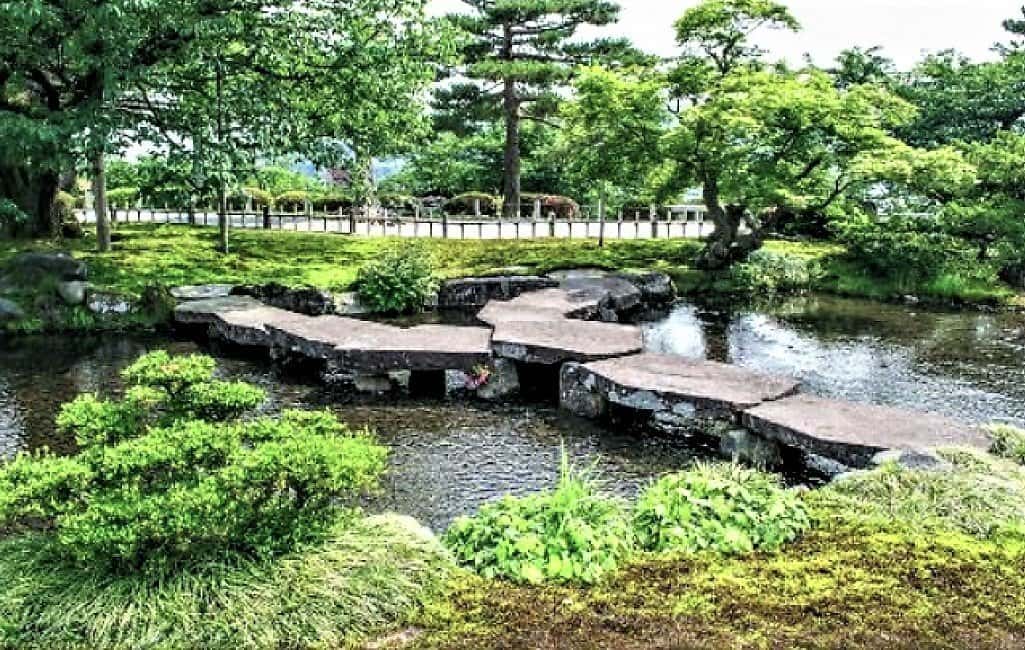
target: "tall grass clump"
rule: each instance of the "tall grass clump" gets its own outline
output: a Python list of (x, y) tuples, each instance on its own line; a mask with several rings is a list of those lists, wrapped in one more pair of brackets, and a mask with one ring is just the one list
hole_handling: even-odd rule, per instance
[(509, 497), (484, 505), (474, 517), (457, 519), (445, 534), (444, 542), (453, 552), (457, 561), (487, 578), (501, 577), (514, 582), (537, 584), (543, 582), (593, 584), (615, 571), (631, 550), (632, 537), (624, 507), (617, 501), (599, 493), (593, 481), (586, 474), (572, 469), (564, 455), (558, 484), (554, 490), (523, 497)]
[(749, 553), (757, 549), (773, 550), (798, 538), (810, 525), (809, 515), (797, 494), (783, 487), (776, 476), (737, 465), (736, 464), (700, 464), (690, 470), (664, 476), (644, 491), (639, 498), (633, 514), (633, 525), (639, 547), (644, 550), (661, 553), (673, 552), (690, 554), (705, 551), (727, 554)]
[(1020, 465), (1025, 465), (1025, 430), (1010, 425), (996, 424), (986, 428), (992, 440), (990, 452), (996, 456), (1010, 460)]
[(816, 512), (825, 518), (836, 515), (918, 531), (939, 530), (959, 532), (983, 539), (993, 538), (1011, 530), (1025, 530), (1025, 468), (987, 453), (966, 449), (943, 449), (938, 452), (947, 465), (929, 469), (911, 469), (895, 463), (887, 463), (875, 469), (851, 473), (810, 494)]
[(0, 527), (13, 532), (0, 546), (0, 640), (12, 647), (283, 647), (297, 639), (324, 646), (400, 612), (422, 590), (407, 585), (431, 582), (424, 575), (443, 572), (440, 546), (423, 553), (431, 542), (387, 523), (377, 528), (362, 520), (351, 503), (356, 495), (374, 487), (385, 466), (387, 451), (364, 432), (352, 432), (331, 413), (287, 410), (276, 417), (242, 417), (265, 399), (263, 391), (249, 384), (214, 379), (214, 360), (198, 355), (173, 357), (158, 351), (140, 358), (122, 373), (129, 386), (117, 399), (85, 394), (64, 407), (57, 419), (59, 429), (74, 435), (80, 452), (63, 458), (45, 451), (21, 455), (0, 467)]

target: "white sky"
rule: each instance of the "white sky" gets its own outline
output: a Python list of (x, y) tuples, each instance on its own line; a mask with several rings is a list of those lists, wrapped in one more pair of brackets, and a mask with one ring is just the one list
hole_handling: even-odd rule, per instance
[[(1007, 40), (1000, 24), (1004, 19), (1021, 15), (1022, 0), (783, 0), (802, 24), (803, 30), (797, 34), (768, 31), (759, 32), (755, 39), (775, 56), (799, 64), (803, 54), (810, 53), (818, 64), (826, 65), (843, 49), (856, 45), (865, 47), (881, 45), (886, 55), (895, 60), (900, 68), (909, 68), (921, 58), (923, 52), (954, 48), (976, 59), (990, 58), (993, 43)], [(669, 56), (677, 53), (672, 24), (688, 7), (697, 4), (697, 0), (619, 0), (622, 10), (619, 24), (603, 29), (602, 34), (629, 37), (636, 45), (654, 54)], [(465, 5), (459, 0), (431, 0), (430, 11), (437, 14), (462, 10)]]

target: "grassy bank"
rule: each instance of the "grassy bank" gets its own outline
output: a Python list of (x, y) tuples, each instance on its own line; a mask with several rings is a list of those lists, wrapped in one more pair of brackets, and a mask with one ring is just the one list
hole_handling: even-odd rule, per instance
[[(614, 241), (601, 248), (592, 240), (552, 240), (489, 241), (425, 240), (418, 243), (424, 254), (431, 257), (441, 278), (517, 271), (541, 273), (560, 268), (597, 267), (611, 269), (654, 268), (671, 274), (683, 294), (756, 295), (802, 291), (816, 291), (889, 301), (912, 295), (925, 302), (954, 304), (1024, 305), (1025, 300), (997, 280), (991, 269), (954, 269), (925, 281), (910, 282), (875, 275), (864, 265), (846, 255), (844, 248), (835, 244), (770, 241), (751, 261), (719, 274), (695, 270), (691, 264), (702, 243), (692, 240)], [(233, 234), (231, 254), (216, 253), (214, 229), (177, 226), (121, 225), (113, 253), (97, 255), (92, 238), (64, 243), (64, 247), (89, 263), (91, 281), (100, 288), (138, 296), (150, 287), (209, 283), (311, 285), (330, 290), (345, 290), (353, 287), (359, 268), (401, 240), (268, 231), (238, 231)], [(90, 329), (100, 326), (80, 309), (54, 320), (60, 329)], [(52, 250), (54, 245), (47, 242), (6, 242), (0, 246), (0, 261), (25, 250)], [(38, 319), (31, 321), (13, 329), (39, 329)], [(20, 301), (31, 312), (30, 299)]]
[(645, 650), (679, 648), (1021, 648), (1025, 633), (1025, 470), (1013, 463), (975, 452), (948, 450), (942, 453), (951, 466), (940, 470), (911, 470), (888, 466), (806, 494), (803, 499), (813, 517), (812, 529), (796, 542), (777, 551), (735, 555), (704, 552), (670, 555), (644, 554), (608, 580), (591, 587), (527, 586), (468, 577), (453, 583), (448, 597), (427, 610), (417, 648), (608, 648)]

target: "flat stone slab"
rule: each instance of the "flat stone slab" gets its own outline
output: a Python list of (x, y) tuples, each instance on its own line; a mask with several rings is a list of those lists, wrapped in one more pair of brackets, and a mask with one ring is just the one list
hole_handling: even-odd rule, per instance
[(545, 277), (525, 275), (506, 275), (490, 277), (472, 277), (450, 280), (443, 283), (438, 295), (438, 306), (445, 309), (462, 308), (483, 308), (490, 300), (509, 300), (525, 293), (558, 286), (558, 281)]
[(798, 395), (777, 401), (765, 403), (747, 410), (741, 415), (744, 426), (763, 437), (859, 468), (871, 466), (874, 455), (890, 449), (923, 450), (946, 446), (965, 446), (983, 449), (989, 448), (989, 439), (979, 428), (937, 415), (827, 399), (806, 395)]
[(549, 277), (558, 281), (560, 287), (581, 300), (592, 300), (617, 312), (627, 311), (640, 305), (642, 298), (641, 288), (626, 278), (610, 272), (598, 269), (577, 269), (552, 272)]
[(564, 369), (562, 380), (563, 402), (581, 397), (568, 394), (573, 391), (586, 391), (609, 402), (644, 411), (677, 411), (679, 415), (723, 418), (732, 421), (743, 410), (770, 400), (775, 400), (796, 393), (800, 383), (793, 379), (768, 375), (727, 364), (667, 355), (644, 353), (635, 355), (615, 358)]
[(189, 285), (170, 288), (170, 295), (174, 298), (179, 301), (205, 300), (215, 298), (222, 298), (231, 295), (234, 286), (229, 284), (207, 284), (203, 285)]
[(639, 352), (643, 347), (641, 330), (633, 326), (565, 319), (555, 320), (538, 319), (534, 321), (520, 321), (500, 322), (496, 325), (492, 338), (492, 346), (496, 356), (523, 362), (548, 365), (569, 361), (590, 361)]
[(507, 322), (524, 322), (557, 321), (596, 314), (599, 308), (600, 298), (590, 295), (575, 294), (563, 288), (551, 288), (524, 294), (508, 301), (491, 301), (476, 315), (479, 320), (493, 326)]
[(175, 321), (182, 324), (210, 324), (218, 320), (220, 314), (233, 311), (241, 311), (261, 308), (266, 305), (254, 298), (246, 296), (225, 296), (214, 298), (190, 301), (177, 306), (174, 313)]

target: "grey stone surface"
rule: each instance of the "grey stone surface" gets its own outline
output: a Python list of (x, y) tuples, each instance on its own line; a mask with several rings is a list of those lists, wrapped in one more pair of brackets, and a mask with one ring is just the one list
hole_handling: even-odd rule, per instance
[(6, 263), (4, 271), (8, 273), (36, 276), (47, 275), (60, 280), (87, 280), (87, 266), (84, 262), (75, 259), (66, 253), (23, 253), (15, 256)]
[(640, 410), (679, 410), (678, 415), (691, 415), (700, 419), (709, 418), (732, 419), (742, 410), (769, 400), (773, 400), (795, 393), (799, 387), (799, 382), (788, 378), (770, 376), (727, 364), (659, 354), (645, 353), (589, 363), (581, 367), (578, 372), (592, 376), (591, 389), (608, 401)]
[(229, 284), (206, 284), (204, 285), (190, 285), (174, 287), (170, 290), (170, 295), (175, 299), (179, 301), (206, 300), (207, 299), (227, 297), (231, 294), (234, 286)]
[(506, 399), (518, 393), (520, 388), (520, 382), (518, 373), (515, 363), (507, 359), (497, 358), (492, 363), (490, 367), (491, 371), (487, 382), (480, 386), (477, 390), (477, 396), (485, 400), (492, 401)]
[(202, 324), (211, 324), (217, 320), (218, 314), (231, 311), (239, 311), (264, 307), (263, 303), (251, 297), (245, 296), (227, 296), (186, 302), (176, 307), (174, 317), (176, 322), (189, 325)]
[(345, 292), (334, 295), (335, 314), (342, 316), (360, 316), (370, 314), (372, 310), (368, 307), (362, 304), (358, 292), (352, 291), (350, 292)]
[(392, 381), (388, 374), (373, 374), (359, 373), (353, 376), (353, 385), (358, 392), (374, 394), (383, 394), (391, 391), (393, 387)]
[(989, 439), (979, 428), (936, 415), (826, 399), (807, 395), (797, 395), (778, 401), (765, 403), (744, 411), (742, 418), (745, 427), (769, 439), (825, 457), (855, 468), (866, 468), (881, 451), (896, 449), (920, 452), (941, 446), (964, 446), (982, 449), (988, 448)]
[(676, 297), (676, 288), (671, 278), (666, 274), (658, 271), (638, 270), (630, 270), (617, 273), (617, 277), (627, 280), (640, 290), (642, 301), (651, 306), (664, 305), (673, 301)]
[(527, 293), (508, 301), (491, 301), (478, 314), (477, 319), (492, 326), (505, 322), (524, 322), (557, 321), (569, 318), (583, 318), (590, 319), (597, 316), (600, 306), (600, 299), (594, 297), (575, 294), (561, 288), (556, 288)]
[(563, 319), (519, 322), (501, 322), (495, 328), (492, 338), (492, 344), (495, 355), (521, 362), (549, 365), (566, 361), (590, 361), (639, 352), (643, 346), (641, 330), (634, 326)]
[(134, 301), (129, 297), (118, 293), (103, 291), (89, 290), (86, 297), (86, 307), (95, 314), (100, 315), (122, 315), (131, 312), (134, 308)]
[(73, 280), (71, 281), (62, 281), (57, 284), (56, 289), (59, 296), (67, 305), (76, 306), (83, 304), (85, 302), (88, 283), (80, 280)]
[(548, 275), (559, 282), (560, 287), (579, 299), (596, 301), (599, 309), (599, 316), (609, 317), (613, 313), (617, 315), (624, 314), (640, 306), (642, 301), (642, 294), (640, 288), (628, 279), (607, 271), (590, 269), (578, 269), (553, 272)]
[(780, 445), (776, 442), (765, 439), (744, 429), (732, 429), (721, 435), (719, 451), (722, 456), (735, 462), (742, 462), (761, 469), (770, 470), (777, 468), (782, 464), (782, 454)]
[(558, 286), (557, 280), (536, 276), (522, 276), (473, 277), (450, 280), (443, 283), (438, 295), (438, 307), (445, 309), (464, 309), (484, 307), (491, 300), (509, 300), (525, 293)]
[(328, 292), (320, 290), (314, 287), (289, 287), (275, 283), (263, 285), (248, 285), (238, 286), (233, 289), (232, 293), (238, 295), (246, 295), (254, 297), (268, 305), (289, 311), (312, 316), (335, 314), (336, 308), (334, 297)]
[(4, 298), (0, 298), (0, 322), (17, 320), (24, 317), (24, 312), (21, 307), (12, 301)]
[(591, 419), (599, 419), (608, 413), (608, 404), (604, 397), (598, 389), (596, 376), (585, 369), (583, 364), (572, 362), (562, 365), (560, 377), (560, 407), (580, 417)]
[(891, 462), (908, 469), (919, 470), (951, 469), (952, 465), (937, 454), (931, 450), (895, 449), (891, 449), (876, 454), (869, 463), (874, 466), (880, 466)]

